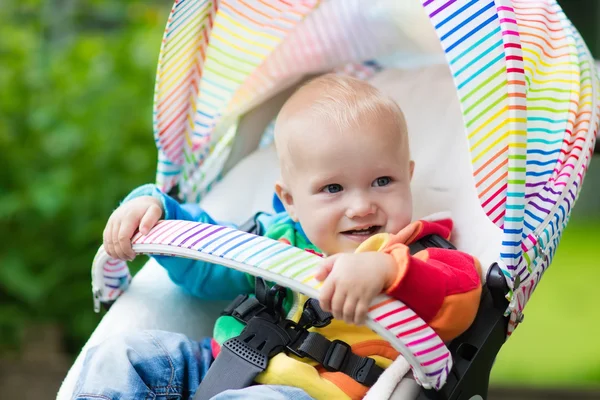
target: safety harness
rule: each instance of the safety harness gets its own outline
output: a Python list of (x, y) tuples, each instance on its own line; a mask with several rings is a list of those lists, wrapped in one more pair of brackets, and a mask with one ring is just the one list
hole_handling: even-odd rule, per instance
[[(196, 392), (193, 400), (207, 400), (226, 390), (243, 388), (252, 385), (257, 375), (266, 370), (270, 358), (282, 352), (304, 358), (309, 358), (319, 363), (327, 371), (344, 373), (362, 385), (369, 387), (375, 383), (384, 370), (376, 364), (373, 358), (356, 355), (348, 344), (339, 340), (330, 341), (322, 335), (308, 330), (313, 327), (320, 328), (327, 326), (333, 318), (332, 314), (322, 310), (317, 299), (310, 299), (305, 302), (302, 314), (297, 323), (286, 318), (283, 305), (288, 289), (278, 285), (269, 287), (263, 279), (256, 277), (255, 297), (246, 294), (240, 295), (223, 311), (221, 315), (231, 316), (246, 326), (240, 335), (223, 342), (219, 354), (211, 366)], [(456, 249), (450, 242), (438, 235), (428, 235), (409, 245), (410, 253), (415, 254), (429, 247)], [(245, 231), (260, 234), (257, 223), (244, 226)]]

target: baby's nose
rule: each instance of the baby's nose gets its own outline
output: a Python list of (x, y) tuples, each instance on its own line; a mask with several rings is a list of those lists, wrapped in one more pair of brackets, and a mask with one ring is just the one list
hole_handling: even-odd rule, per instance
[(346, 214), (348, 218), (359, 218), (367, 216), (375, 212), (375, 206), (368, 198), (364, 197), (360, 197), (355, 200), (347, 210)]

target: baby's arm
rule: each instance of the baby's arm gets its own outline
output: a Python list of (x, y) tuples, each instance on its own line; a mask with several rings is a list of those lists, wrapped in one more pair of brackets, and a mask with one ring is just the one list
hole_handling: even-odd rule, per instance
[[(136, 189), (126, 197), (120, 207), (111, 216), (104, 233), (104, 244), (108, 254), (115, 258), (130, 259), (136, 254), (131, 249), (131, 239), (138, 227), (142, 233), (149, 231), (160, 219), (175, 219), (217, 224), (208, 214), (197, 205), (193, 204), (182, 205), (169, 196), (163, 193), (154, 185), (145, 185)], [(153, 256), (166, 270), (172, 281), (194, 296), (207, 299), (231, 299), (239, 294), (252, 292), (253, 288), (251, 281), (245, 273), (219, 265), (197, 260), (183, 258), (163, 256)], [(114, 235), (114, 231), (122, 233)]]
[(396, 274), (392, 283), (386, 290), (387, 294), (403, 302), (433, 328), (443, 341), (449, 341), (458, 336), (468, 328), (474, 319), (478, 309), (481, 291), (480, 274), (480, 265), (475, 258), (461, 251), (438, 248), (429, 248), (411, 256), (409, 250), (398, 235), (384, 235), (377, 238), (373, 237), (361, 245), (361, 251), (378, 251), (393, 256), (396, 266)]

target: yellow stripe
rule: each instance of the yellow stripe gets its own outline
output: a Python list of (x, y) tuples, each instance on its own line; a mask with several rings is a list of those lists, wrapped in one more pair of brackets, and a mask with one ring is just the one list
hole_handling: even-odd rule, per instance
[(495, 141), (476, 156), (473, 158), (472, 163), (476, 163), (479, 159), (486, 155), (491, 149), (495, 147), (503, 140), (507, 139), (509, 135), (509, 133), (505, 133), (505, 134), (501, 136)]
[[(167, 77), (159, 83), (159, 91), (161, 92), (169, 90), (172, 86), (180, 80), (183, 75), (189, 72), (189, 68), (181, 68), (182, 65), (189, 65), (189, 60), (195, 58), (195, 52), (190, 52), (186, 60), (177, 68), (173, 72), (178, 71), (176, 70), (182, 69), (181, 72), (171, 79), (167, 79)], [(168, 85), (164, 86), (167, 81), (171, 81)], [(169, 72), (169, 76), (173, 73)]]
[(261, 60), (265, 58), (265, 55), (247, 50), (242, 47), (238, 46), (223, 38), (216, 33), (213, 32), (211, 35), (213, 37), (227, 45), (240, 51), (247, 54), (260, 58)]
[(269, 33), (259, 31), (255, 31), (247, 28), (242, 24), (241, 24), (235, 20), (225, 13), (224, 12), (220, 12), (219, 11), (218, 16), (223, 18), (228, 21), (232, 24), (241, 29), (246, 31), (251, 34), (264, 37), (274, 41), (276, 42), (280, 41), (280, 38), (276, 36), (268, 34)]
[(574, 75), (578, 75), (575, 71), (571, 70), (558, 70), (549, 72), (545, 72), (540, 70), (536, 68), (535, 72), (532, 68), (528, 67), (525, 67), (525, 70), (530, 72), (531, 76), (539, 75), (544, 76), (548, 76), (560, 74)]
[[(169, 68), (162, 71), (160, 75), (160, 79), (159, 86), (161, 86), (167, 82), (170, 78), (173, 75), (180, 69), (185, 66), (188, 70), (190, 60), (195, 58), (197, 54), (197, 51), (194, 51), (194, 45), (198, 42), (190, 42), (186, 47), (186, 51), (189, 47), (193, 47), (188, 51), (181, 52), (181, 56), (176, 57), (170, 64)], [(183, 61), (180, 63), (181, 59)], [(182, 56), (186, 56), (185, 58)]]
[(214, 26), (228, 33), (232, 36), (252, 46), (260, 47), (270, 51), (272, 50), (274, 46), (272, 44), (271, 46), (260, 43), (261, 42), (250, 40), (252, 39), (245, 38), (235, 33), (229, 29), (227, 28), (222, 24), (218, 22), (215, 22)]
[(493, 115), (481, 125), (476, 129), (473, 131), (468, 135), (468, 139), (471, 139), (484, 128), (488, 125), (494, 120), (500, 116), (500, 115), (508, 110), (508, 106), (504, 106), (503, 108), (499, 110), (496, 114)]
[(525, 123), (527, 119), (514, 118), (510, 118), (505, 120), (487, 134), (470, 147), (470, 151), (473, 152), (475, 148), (476, 148), (480, 145), (492, 135), (508, 124), (508, 123), (517, 122)]
[(523, 57), (525, 62), (531, 62), (532, 64), (540, 64), (546, 67), (553, 68), (557, 66), (570, 65), (574, 66), (578, 66), (577, 62), (569, 61), (562, 62), (556, 63), (547, 63), (542, 60), (540, 55), (539, 53), (527, 48), (522, 48), (523, 52), (531, 53), (531, 54), (535, 55), (538, 61), (537, 63), (532, 58), (528, 57)]

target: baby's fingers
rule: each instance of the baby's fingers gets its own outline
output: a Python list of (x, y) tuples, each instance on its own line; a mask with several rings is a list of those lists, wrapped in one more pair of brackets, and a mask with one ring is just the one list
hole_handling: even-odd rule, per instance
[(106, 252), (110, 257), (115, 258), (116, 258), (116, 254), (114, 250), (114, 247), (112, 243), (112, 236), (113, 222), (114, 222), (112, 218), (110, 218), (103, 232), (103, 245)]
[(366, 301), (362, 300), (360, 300), (356, 305), (354, 319), (354, 324), (357, 325), (362, 325), (365, 323), (367, 315), (369, 309), (369, 305)]
[(124, 218), (121, 222), (120, 226), (118, 230), (117, 235), (115, 246), (117, 248), (117, 252), (121, 255), (123, 260), (131, 260), (135, 258), (135, 253), (132, 248), (131, 239), (138, 225), (137, 220), (129, 218)]
[(327, 312), (331, 312), (331, 302), (333, 295), (335, 291), (335, 284), (333, 280), (326, 280), (320, 291), (319, 300), (319, 304), (322, 309)]
[(153, 205), (146, 210), (144, 215), (141, 220), (139, 227), (140, 232), (145, 235), (153, 228), (162, 216), (162, 210), (159, 206)]
[(347, 295), (343, 306), (343, 320), (348, 324), (353, 324), (355, 320), (356, 309), (357, 303), (357, 299), (353, 297), (350, 296), (352, 295)]
[(323, 281), (328, 277), (332, 270), (335, 264), (337, 257), (335, 254), (334, 256), (328, 257), (324, 259), (320, 262), (319, 269), (318, 269), (316, 274), (315, 275), (315, 279), (319, 281)]

